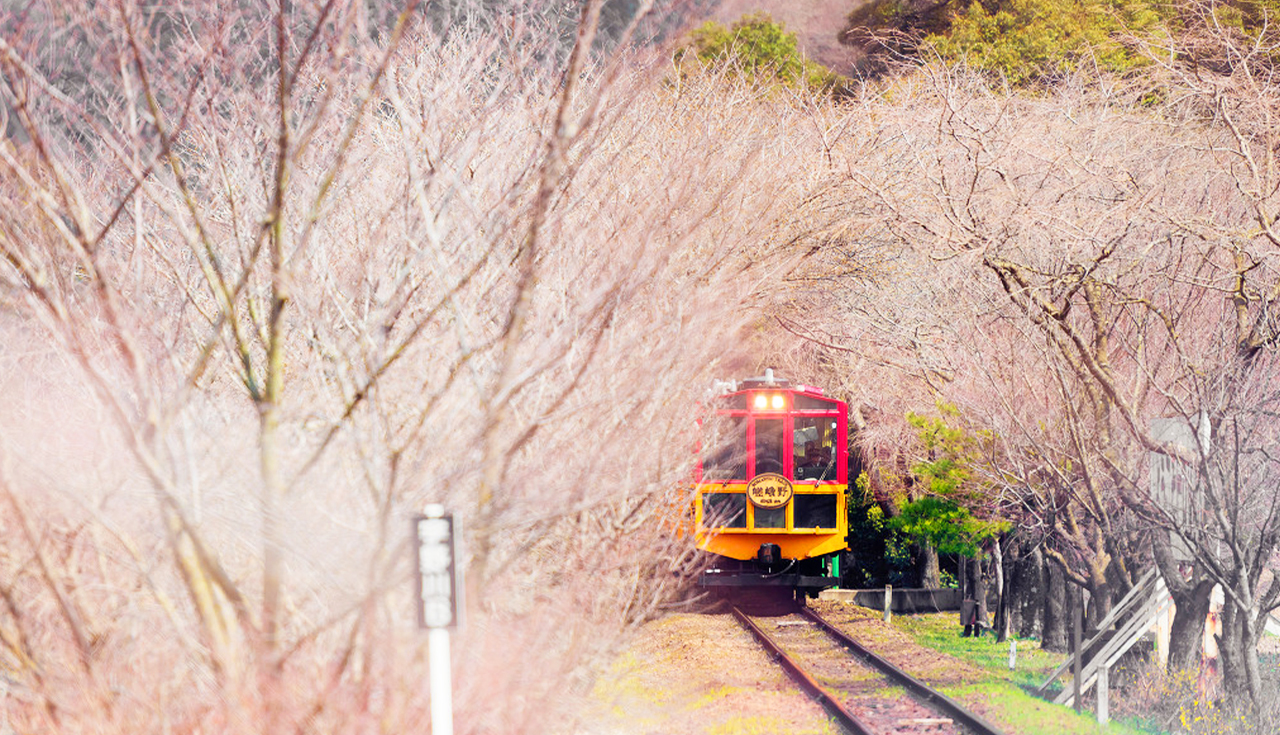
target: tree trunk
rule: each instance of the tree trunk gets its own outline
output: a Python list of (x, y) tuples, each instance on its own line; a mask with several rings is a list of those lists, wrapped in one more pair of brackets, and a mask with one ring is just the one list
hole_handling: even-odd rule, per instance
[[(1072, 654), (1076, 654), (1074, 634), (1074, 627), (1078, 619), (1087, 624), (1086, 609), (1087, 603), (1084, 599), (1084, 588), (1072, 582), (1064, 576), (1063, 594), (1064, 606), (1064, 631), (1066, 639), (1066, 650)], [(1084, 632), (1086, 638), (1088, 633)]]
[(1112, 611), (1112, 598), (1111, 585), (1106, 573), (1107, 567), (1095, 563), (1090, 565), (1089, 574), (1089, 600), (1087, 608), (1086, 628), (1096, 631), (1104, 618)]
[(1185, 671), (1198, 672), (1201, 665), (1203, 636), (1206, 618), (1209, 613), (1214, 582), (1201, 576), (1197, 570), (1190, 580), (1185, 579), (1173, 554), (1168, 532), (1158, 532), (1152, 535), (1153, 558), (1175, 604), (1175, 610), (1170, 632), (1169, 655), (1166, 671), (1171, 674)]
[(1045, 560), (1040, 548), (1036, 545), (1029, 554), (1021, 558), (1016, 570), (1016, 587), (1020, 604), (1018, 616), (1018, 630), (1021, 637), (1027, 638), (1039, 636), (1043, 629), (1041, 625), (1045, 606), (1044, 601), (1047, 594), (1045, 579)]
[(993, 544), (994, 560), (994, 572), (997, 589), (997, 606), (994, 624), (998, 643), (1007, 641), (1011, 628), (1010, 613), (1011, 609), (1010, 602), (1011, 580), (1014, 557), (1010, 553), (1009, 560), (1005, 558), (1004, 548), (1005, 544), (1013, 545), (1008, 536), (1003, 535)]
[(1261, 694), (1261, 684), (1258, 666), (1257, 645), (1250, 619), (1251, 611), (1242, 608), (1228, 595), (1224, 605), (1222, 623), (1222, 633), (1218, 640), (1223, 679), (1223, 691), (1229, 703), (1238, 712), (1250, 719), (1257, 712)]
[(970, 577), (974, 598), (978, 604), (978, 614), (980, 623), (984, 625), (988, 624), (990, 620), (987, 602), (987, 582), (983, 572), (981, 560), (982, 553), (980, 550), (977, 558), (968, 560), (970, 567)]
[(1047, 581), (1047, 593), (1044, 598), (1044, 626), (1042, 648), (1047, 651), (1058, 653), (1068, 652), (1069, 644), (1068, 628), (1067, 587), (1064, 572), (1053, 564), (1045, 563), (1044, 570)]
[[(1008, 628), (1011, 635), (1018, 633), (1021, 628), (1021, 621), (1027, 593), (1024, 582), (1021, 576), (1024, 572), (1025, 560), (1019, 556), (1014, 555), (1015, 548), (1006, 549), (1007, 554), (1005, 562), (1005, 595), (1007, 599), (1007, 606)], [(1025, 553), (1026, 550), (1019, 545), (1016, 549), (1018, 554)]]
[(917, 548), (917, 573), (921, 587), (933, 589), (940, 588), (941, 584), (939, 561), (936, 548), (932, 544), (925, 543)]
[[(1189, 593), (1176, 594), (1170, 589), (1176, 606), (1170, 630), (1169, 658), (1166, 670), (1171, 674), (1186, 671), (1197, 672), (1201, 666), (1202, 645), (1205, 623), (1210, 607), (1210, 596), (1213, 586), (1212, 581), (1204, 581)], [(1199, 590), (1203, 586), (1203, 593)]]

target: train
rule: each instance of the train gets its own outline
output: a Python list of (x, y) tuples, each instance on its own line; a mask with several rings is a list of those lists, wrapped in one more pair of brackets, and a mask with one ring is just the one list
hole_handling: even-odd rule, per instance
[(694, 479), (694, 524), (697, 547), (711, 556), (710, 563), (698, 580), (702, 587), (781, 587), (812, 596), (839, 583), (841, 553), (848, 548), (848, 479), (847, 404), (826, 395), (821, 388), (791, 383), (768, 370), (760, 377), (718, 383), (704, 411)]

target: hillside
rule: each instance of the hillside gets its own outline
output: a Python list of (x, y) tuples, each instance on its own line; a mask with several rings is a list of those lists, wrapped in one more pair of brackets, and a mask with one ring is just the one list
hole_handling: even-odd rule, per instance
[(788, 30), (797, 34), (802, 51), (812, 59), (841, 74), (851, 74), (858, 57), (857, 51), (838, 43), (836, 36), (844, 26), (847, 15), (858, 4), (857, 0), (732, 0), (719, 0), (707, 17), (728, 24), (750, 13), (766, 12), (775, 20), (784, 23)]

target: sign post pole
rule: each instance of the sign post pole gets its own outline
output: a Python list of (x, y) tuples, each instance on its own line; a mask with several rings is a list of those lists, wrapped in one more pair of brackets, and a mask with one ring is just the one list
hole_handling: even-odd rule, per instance
[(428, 505), (422, 514), (413, 518), (413, 531), (415, 556), (418, 626), (428, 629), (429, 658), (429, 688), (432, 730), (433, 735), (449, 735), (453, 734), (450, 631), (458, 625), (462, 611), (458, 545), (459, 532), (453, 516), (445, 513), (441, 505)]
[(452, 713), (452, 700), (450, 632), (447, 628), (431, 628), (428, 635), (429, 651), (429, 688), (432, 734), (453, 735)]

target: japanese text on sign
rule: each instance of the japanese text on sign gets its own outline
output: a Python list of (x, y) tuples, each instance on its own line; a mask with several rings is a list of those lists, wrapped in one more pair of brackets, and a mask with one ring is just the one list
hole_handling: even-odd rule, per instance
[(419, 607), (418, 611), (419, 625), (428, 628), (456, 627), (458, 615), (456, 549), (453, 518), (447, 514), (438, 517), (418, 516), (414, 521)]
[(747, 490), (747, 495), (752, 504), (759, 508), (779, 508), (786, 505), (793, 493), (793, 485), (788, 479), (781, 475), (774, 473), (764, 473), (757, 476), (748, 483)]

